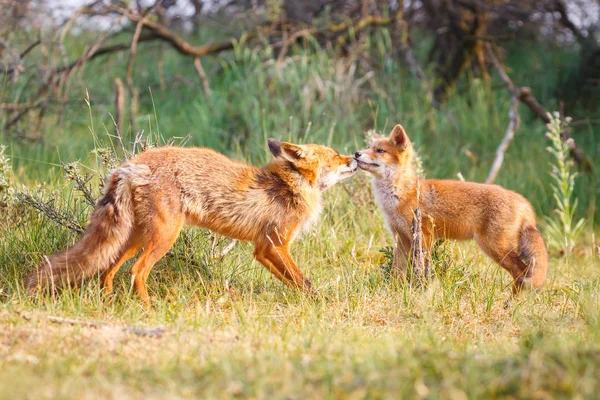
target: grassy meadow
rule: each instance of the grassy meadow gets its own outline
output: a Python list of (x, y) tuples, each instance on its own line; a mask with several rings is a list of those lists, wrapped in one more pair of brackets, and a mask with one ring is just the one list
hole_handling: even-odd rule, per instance
[[(600, 251), (598, 246), (596, 197), (600, 191), (592, 175), (581, 174), (575, 182), (576, 219), (585, 218), (587, 226), (566, 255), (551, 247), (549, 280), (543, 290), (510, 301), (510, 276), (481, 253), (474, 243), (442, 242), (433, 258), (434, 279), (424, 290), (390, 279), (386, 249), (392, 243), (370, 189), (370, 178), (363, 172), (326, 192), (321, 223), (292, 246), (293, 257), (319, 293), (314, 299), (288, 289), (252, 258), (252, 246), (241, 242), (223, 257), (217, 255), (229, 242), (200, 229), (185, 229), (172, 253), (155, 266), (148, 282), (154, 308), (145, 310), (131, 290), (127, 263), (115, 279), (116, 299), (111, 303), (104, 302), (95, 279), (56, 298), (29, 299), (22, 290), (23, 277), (46, 255), (70, 245), (80, 236), (15, 199), (0, 215), (0, 398), (258, 398), (281, 399), (322, 398), (594, 398), (600, 389)], [(384, 29), (367, 43), (373, 61), (334, 58), (327, 50), (299, 49), (280, 63), (270, 52), (241, 48), (204, 62), (213, 93), (206, 96), (190, 62), (165, 47), (149, 45), (136, 59), (134, 79), (140, 94), (140, 108), (133, 125), (120, 134), (128, 150), (140, 130), (151, 143), (173, 142), (212, 147), (234, 158), (262, 165), (270, 159), (266, 138), (331, 145), (344, 154), (365, 147), (365, 132), (371, 128), (386, 133), (397, 123), (402, 123), (418, 149), (426, 177), (484, 181), (507, 125), (510, 98), (501, 81), (468, 77), (459, 82), (443, 111), (432, 108), (419, 81), (415, 80), (393, 54)], [(73, 76), (68, 105), (47, 115), (38, 129), (26, 133), (40, 141), (22, 141), (0, 130), (0, 143), (7, 146), (4, 156), (10, 158), (12, 187), (47, 201), (85, 227), (91, 209), (60, 165), (80, 160), (79, 171), (91, 176), (94, 196), (110, 166), (97, 155), (124, 156), (114, 130), (113, 79), (124, 72), (128, 57), (124, 54), (90, 63)], [(555, 218), (549, 146), (544, 125), (521, 105), (521, 124), (495, 182), (525, 195), (535, 207), (543, 237), (550, 235), (544, 216)], [(518, 85), (529, 86), (549, 111), (559, 109), (556, 88), (573, 70), (574, 49), (539, 43), (520, 45), (506, 61), (512, 78)], [(597, 114), (573, 107), (573, 137), (600, 170)], [(1, 102), (20, 95), (4, 86)], [(74, 38), (69, 53), (80, 54), (81, 48)]]

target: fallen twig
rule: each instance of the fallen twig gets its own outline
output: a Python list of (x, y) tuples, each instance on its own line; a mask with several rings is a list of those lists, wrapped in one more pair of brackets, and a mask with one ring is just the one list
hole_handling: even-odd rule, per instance
[(220, 259), (224, 257), (226, 255), (237, 245), (238, 241), (236, 240), (231, 240), (229, 244), (218, 254), (218, 258)]
[[(102, 322), (88, 321), (79, 320), (67, 318), (58, 317), (54, 316), (48, 316), (47, 318), (50, 322), (58, 324), (64, 324), (84, 326), (86, 327), (98, 329), (99, 328), (114, 328), (114, 327)], [(138, 336), (151, 337), (155, 337), (159, 338), (163, 336), (166, 331), (166, 329), (162, 327), (148, 329), (135, 327), (125, 327), (120, 329), (126, 333), (131, 333)]]
[(31, 317), (19, 310), (15, 310), (15, 313), (20, 316), (27, 321), (31, 321)]
[(221, 259), (226, 255), (237, 245), (238, 241), (234, 239), (232, 239), (228, 245), (223, 249), (219, 252), (217, 254), (216, 248), (217, 244), (219, 241), (219, 236), (217, 235), (213, 235), (211, 242), (211, 258), (214, 260)]
[(105, 325), (106, 324), (95, 322), (78, 320), (72, 319), (53, 316), (47, 316), (47, 319), (51, 322), (59, 324), (79, 325), (83, 326), (95, 328), (98, 328)]

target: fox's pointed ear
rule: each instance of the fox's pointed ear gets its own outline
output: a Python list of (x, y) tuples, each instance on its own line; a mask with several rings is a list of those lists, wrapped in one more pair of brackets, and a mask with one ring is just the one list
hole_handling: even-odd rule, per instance
[(402, 149), (406, 148), (409, 143), (409, 140), (407, 135), (403, 127), (399, 124), (397, 124), (393, 129), (390, 135), (390, 139), (395, 146), (400, 149)]
[(282, 153), (281, 148), (281, 146), (282, 142), (278, 140), (272, 138), (268, 138), (268, 146), (270, 151), (275, 158), (280, 157)]
[(304, 159), (306, 156), (306, 151), (303, 146), (297, 145), (290, 143), (284, 142), (280, 144), (281, 156), (289, 161), (294, 162)]

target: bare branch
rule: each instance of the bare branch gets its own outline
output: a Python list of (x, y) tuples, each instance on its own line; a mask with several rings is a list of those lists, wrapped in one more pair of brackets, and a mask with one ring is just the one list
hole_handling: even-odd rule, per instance
[(132, 74), (133, 76), (133, 66), (135, 58), (137, 51), (137, 46), (141, 33), (144, 23), (145, 19), (143, 16), (138, 22), (134, 33), (130, 48), (130, 55), (128, 61), (126, 72), (126, 80), (130, 93), (130, 124), (133, 130), (135, 130), (135, 120), (137, 112), (138, 104), (138, 92), (134, 84)]
[(82, 234), (84, 229), (79, 222), (74, 219), (68, 214), (57, 209), (54, 204), (54, 199), (51, 199), (45, 202), (39, 199), (35, 199), (30, 195), (20, 191), (17, 195), (18, 199), (23, 203), (36, 209), (53, 221), (77, 233)]
[(15, 111), (28, 109), (35, 108), (39, 105), (36, 104), (31, 102), (26, 102), (24, 103), (0, 103), (0, 110), (4, 109), (6, 110)]
[(201, 81), (205, 95), (210, 96), (212, 92), (211, 91), (208, 79), (205, 72), (203, 68), (199, 57), (195, 57), (193, 63), (196, 71)]
[(503, 163), (505, 153), (514, 137), (516, 131), (519, 127), (520, 123), (520, 119), (518, 113), (519, 97), (518, 92), (512, 94), (511, 103), (508, 113), (509, 117), (509, 123), (504, 137), (496, 150), (496, 155), (489, 172), (488, 176), (485, 181), (487, 185), (493, 183)]
[(116, 114), (115, 128), (117, 137), (118, 137), (122, 147), (124, 150), (124, 146), (122, 138), (123, 122), (125, 111), (125, 96), (124, 91), (125, 91), (123, 83), (120, 78), (116, 78), (114, 82), (115, 84), (115, 116)]
[(31, 51), (40, 44), (41, 44), (41, 40), (39, 39), (29, 45), (20, 55), (21, 60), (22, 59)]
[[(520, 89), (519, 100), (528, 106), (546, 125), (549, 121), (547, 114), (547, 111), (537, 100), (529, 87), (524, 87)], [(593, 170), (592, 164), (588, 157), (585, 154), (582, 149), (577, 146), (574, 140), (570, 140), (570, 155), (585, 172), (592, 172)], [(568, 131), (564, 131), (561, 135), (562, 140), (566, 142), (572, 137)]]
[(520, 122), (518, 111), (520, 89), (516, 87), (495, 55), (489, 44), (487, 44), (488, 56), (498, 73), (506, 84), (508, 89), (511, 94), (511, 102), (508, 113), (509, 117), (509, 123), (504, 136), (496, 151), (496, 155), (489, 172), (488, 176), (485, 181), (486, 185), (493, 183), (503, 163), (505, 153), (514, 137), (516, 130), (519, 128)]
[[(92, 54), (88, 54), (85, 58), (86, 62), (94, 59), (101, 56), (123, 51), (131, 49), (131, 44), (117, 44), (115, 45), (106, 46), (100, 48)], [(55, 74), (61, 73), (69, 71), (79, 65), (81, 65), (84, 60), (84, 56), (70, 63), (69, 65), (57, 68), (52, 71)], [(145, 35), (138, 38), (138, 43), (141, 42), (151, 41), (161, 39), (154, 35)]]
[[(126, 17), (133, 22), (139, 22), (143, 19), (143, 25), (151, 31), (156, 36), (172, 45), (178, 51), (182, 54), (195, 57), (201, 57), (227, 50), (231, 50), (238, 43), (254, 39), (260, 35), (269, 33), (271, 29), (268, 27), (259, 27), (254, 31), (226, 41), (209, 43), (199, 46), (195, 46), (187, 42), (163, 25), (154, 21), (148, 19), (144, 19), (141, 15), (133, 13), (129, 10), (113, 5), (107, 5), (108, 10), (118, 13)], [(306, 30), (306, 33), (316, 36), (322, 36), (328, 34), (334, 34), (337, 38), (337, 45), (343, 45), (357, 33), (371, 26), (383, 26), (388, 25), (393, 22), (398, 18), (402, 16), (402, 12), (398, 12), (390, 17), (368, 16), (357, 21), (348, 21), (332, 25), (326, 28), (321, 29), (313, 28)]]
[(82, 176), (80, 172), (78, 162), (67, 164), (63, 163), (62, 166), (68, 178), (75, 183), (75, 188), (81, 193), (82, 193), (85, 200), (92, 208), (95, 204), (96, 200), (92, 194), (92, 190), (89, 184), (92, 178), (91, 176)]
[(0, 36), (0, 48), (4, 48), (13, 60), (13, 66), (6, 72), (14, 74), (13, 79), (13, 83), (18, 79), (19, 73), (23, 71), (22, 59), (18, 53)]
[(236, 39), (215, 43), (210, 43), (200, 46), (194, 46), (188, 43), (166, 27), (156, 22), (146, 19), (141, 15), (130, 12), (130, 10), (113, 5), (108, 5), (107, 9), (120, 14), (126, 17), (133, 22), (142, 22), (143, 26), (147, 27), (156, 36), (172, 45), (176, 50), (185, 55), (199, 57), (218, 52), (233, 49), (234, 45), (245, 38), (246, 40), (256, 37), (257, 33), (251, 33)]
[(507, 86), (509, 90), (513, 93), (518, 90), (516, 86), (507, 74), (504, 68), (492, 49), (491, 45), (487, 42), (486, 47), (488, 54), (489, 58), (498, 73)]
[[(514, 84), (499, 61), (489, 45), (487, 46), (489, 58), (511, 93), (511, 110), (515, 109), (516, 119), (510, 116), (512, 111), (509, 111), (510, 123), (504, 138), (507, 139), (506, 147), (512, 139), (509, 130), (514, 126), (514, 130), (518, 129), (518, 114), (516, 110), (515, 99), (528, 106), (533, 113), (546, 124), (549, 122), (547, 111), (537, 100), (529, 87), (519, 87)], [(592, 163), (581, 149), (577, 146), (573, 140), (569, 141), (571, 148), (570, 155), (576, 161), (579, 166), (588, 172), (592, 172)], [(561, 136), (565, 142), (572, 138), (566, 130)], [(495, 178), (490, 170), (487, 180)], [(499, 156), (497, 151), (496, 157)], [(500, 159), (500, 167), (502, 161)]]

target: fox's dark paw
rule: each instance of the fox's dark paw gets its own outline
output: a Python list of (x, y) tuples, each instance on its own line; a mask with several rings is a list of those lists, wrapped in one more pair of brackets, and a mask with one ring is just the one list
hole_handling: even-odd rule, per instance
[(319, 297), (319, 293), (314, 289), (312, 284), (309, 280), (305, 279), (303, 283), (303, 292), (309, 297), (313, 299), (315, 299)]

